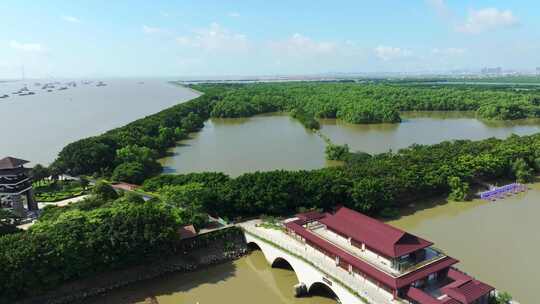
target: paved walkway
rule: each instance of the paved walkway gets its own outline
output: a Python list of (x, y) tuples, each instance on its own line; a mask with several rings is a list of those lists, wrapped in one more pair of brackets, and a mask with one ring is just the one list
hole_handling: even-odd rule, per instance
[(68, 205), (72, 203), (80, 201), (89, 196), (87, 195), (82, 195), (80, 196), (63, 200), (55, 202), (38, 202), (39, 209), (41, 209), (46, 206), (51, 205), (58, 206), (60, 207)]
[[(40, 210), (41, 209), (49, 205), (61, 207), (69, 205), (69, 204), (77, 202), (82, 200), (89, 196), (87, 195), (83, 195), (81, 196), (80, 196), (56, 202), (38, 202), (38, 206)], [(26, 230), (33, 225), (36, 221), (35, 220), (29, 223), (22, 224), (18, 226), (17, 227), (21, 229)]]

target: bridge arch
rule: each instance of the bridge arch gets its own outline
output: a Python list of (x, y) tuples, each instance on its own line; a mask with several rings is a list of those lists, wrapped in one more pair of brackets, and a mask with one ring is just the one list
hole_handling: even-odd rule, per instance
[(249, 242), (248, 244), (247, 242), (247, 247), (249, 251), (259, 250), (262, 251), (261, 247), (256, 243), (254, 242)]
[(332, 288), (332, 287), (325, 283), (321, 282), (315, 282), (309, 287), (308, 292), (311, 296), (315, 295), (332, 299), (337, 301), (337, 303), (341, 303), (341, 301), (336, 293)]
[(297, 282), (301, 282), (300, 279), (299, 275), (290, 262), (286, 259), (282, 257), (276, 257), (272, 263), (271, 262), (271, 267), (273, 268), (277, 268), (289, 270), (294, 272), (295, 276), (296, 276)]
[[(333, 279), (328, 277), (328, 275), (322, 272), (311, 264), (302, 259), (279, 247), (250, 234), (246, 232), (245, 237), (249, 248), (261, 251), (268, 264), (276, 266), (274, 263), (284, 263), (280, 260), (285, 260), (293, 269), (298, 282), (305, 284), (310, 294), (314, 293), (317, 295), (327, 296), (329, 298), (334, 299), (343, 304), (355, 304), (360, 303), (357, 297), (349, 291), (341, 286)], [(319, 284), (324, 285), (319, 287)]]

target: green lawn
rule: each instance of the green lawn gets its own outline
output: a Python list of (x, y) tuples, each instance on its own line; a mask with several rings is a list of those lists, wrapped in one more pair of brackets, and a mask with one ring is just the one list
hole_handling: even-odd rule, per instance
[(34, 183), (33, 188), (34, 186), (35, 199), (40, 202), (55, 202), (79, 196), (87, 193), (92, 188), (89, 185), (85, 190), (78, 181), (57, 181), (56, 183), (51, 181), (43, 181)]

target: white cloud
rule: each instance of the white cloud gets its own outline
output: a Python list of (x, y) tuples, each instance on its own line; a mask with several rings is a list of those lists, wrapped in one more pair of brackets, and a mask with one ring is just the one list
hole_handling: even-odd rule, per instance
[(464, 24), (457, 27), (457, 30), (464, 33), (476, 34), (501, 28), (506, 28), (515, 26), (520, 23), (510, 10), (500, 10), (496, 8), (484, 8), (486, 9), (475, 10), (471, 10)]
[(143, 25), (142, 30), (145, 34), (154, 34), (163, 33), (164, 31), (164, 29), (158, 27), (154, 27), (145, 25)]
[(62, 16), (62, 19), (67, 22), (76, 23), (81, 23), (81, 20), (80, 19), (73, 16)]
[(212, 23), (209, 27), (195, 30), (190, 35), (177, 37), (176, 40), (182, 46), (195, 48), (206, 51), (246, 51), (249, 47), (249, 43), (247, 38), (245, 35), (233, 32), (221, 26), (217, 23)]
[(451, 16), (452, 14), (451, 10), (448, 7), (445, 1), (446, 0), (425, 0), (425, 2), (429, 5), (436, 11), (438, 15), (445, 17)]
[(412, 54), (411, 51), (404, 49), (396, 47), (386, 46), (379, 46), (374, 49), (374, 50), (376, 57), (384, 61), (387, 61), (401, 58), (410, 56)]
[(459, 56), (464, 54), (468, 51), (466, 49), (460, 48), (445, 48), (443, 49), (435, 48), (431, 50), (434, 55), (451, 56)]
[(289, 38), (283, 41), (275, 42), (270, 42), (270, 47), (275, 51), (280, 53), (284, 53), (296, 55), (303, 55), (324, 54), (333, 53), (336, 51), (337, 47), (336, 43), (330, 42), (321, 41), (317, 41), (298, 33), (295, 33)]
[(43, 51), (43, 47), (41, 44), (37, 43), (23, 43), (13, 40), (9, 42), (10, 47), (16, 50), (28, 52), (39, 52)]
[(241, 16), (240, 13), (236, 12), (230, 12), (229, 11), (228, 16), (233, 18), (237, 18)]

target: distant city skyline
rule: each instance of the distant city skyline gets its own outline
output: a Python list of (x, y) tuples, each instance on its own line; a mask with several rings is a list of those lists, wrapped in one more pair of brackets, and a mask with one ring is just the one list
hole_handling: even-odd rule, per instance
[(388, 73), (449, 73), (453, 71), (481, 72), (486, 67), (535, 74), (540, 63), (540, 3), (530, 0), (505, 1), (491, 0), (467, 1), (463, 0), (359, 1), (204, 1), (93, 1), (85, 3), (70, 1), (54, 1), (7, 0), (0, 3), (0, 9), (3, 13), (3, 25), (0, 29), (0, 79), (20, 79), (23, 67), (27, 78), (158, 77), (173, 77), (265, 75), (305, 75), (351, 73), (367, 74)]

